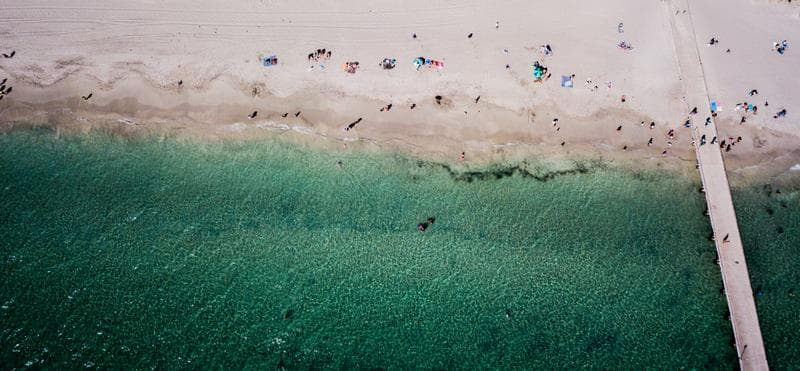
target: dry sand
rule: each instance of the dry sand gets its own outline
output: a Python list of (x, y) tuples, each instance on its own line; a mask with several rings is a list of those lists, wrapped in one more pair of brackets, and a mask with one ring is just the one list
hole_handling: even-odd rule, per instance
[[(668, 17), (691, 17), (695, 32), (710, 94), (724, 106), (717, 120), (721, 134), (744, 139), (725, 154), (729, 171), (744, 178), (781, 174), (800, 161), (800, 79), (796, 76), (800, 62), (800, 6), (768, 0), (693, 1), (685, 13), (670, 1), (642, 0), (577, 1), (317, 1), (137, 1), (55, 1), (5, 0), (0, 7), (0, 52), (17, 51), (13, 58), (0, 58), (0, 74), (14, 90), (0, 102), (0, 124), (4, 130), (32, 124), (46, 124), (65, 130), (103, 129), (131, 133), (164, 133), (206, 138), (258, 138), (277, 135), (339, 149), (365, 146), (382, 150), (400, 150), (452, 161), (464, 150), (468, 163), (528, 156), (609, 158), (643, 166), (694, 167), (689, 130), (682, 127), (687, 115)], [(742, 126), (733, 105), (744, 100), (757, 104), (760, 110)], [(530, 65), (537, 60), (549, 67), (552, 77), (541, 83), (532, 82)], [(445, 61), (445, 69), (413, 69), (412, 60), (419, 56)], [(321, 47), (333, 52), (332, 60), (308, 63), (307, 54)], [(277, 54), (280, 63), (272, 68), (260, 66), (259, 56)], [(782, 56), (771, 50), (772, 42), (787, 39), (791, 47)], [(344, 61), (360, 61), (361, 68), (353, 75), (341, 71)], [(559, 87), (560, 75), (576, 74), (573, 89)], [(377, 65), (385, 56), (398, 59), (394, 70), (383, 70)], [(551, 44), (555, 54), (546, 57), (537, 50), (541, 44)], [(623, 39), (634, 45), (631, 51), (615, 47)], [(771, 116), (782, 107), (790, 113), (781, 120)], [(360, 117), (364, 120), (348, 132), (342, 128)], [(704, 45), (712, 36), (720, 40), (717, 46)], [(389, 103), (394, 104), (388, 113), (378, 110)], [(675, 129), (676, 139), (667, 139), (669, 129)], [(442, 104), (435, 104), (435, 95), (444, 96)], [(752, 89), (759, 89), (756, 97), (746, 95)], [(619, 23), (624, 22), (624, 33), (617, 32)], [(245, 117), (257, 109), (255, 120)], [(88, 102), (80, 96), (93, 93)]]

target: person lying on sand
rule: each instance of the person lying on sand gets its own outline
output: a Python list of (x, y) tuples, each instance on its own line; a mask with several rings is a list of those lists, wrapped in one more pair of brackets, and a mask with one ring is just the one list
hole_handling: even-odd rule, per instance
[(363, 118), (360, 117), (355, 121), (349, 124), (345, 129), (345, 131), (348, 131), (353, 128), (359, 123), (361, 122)]

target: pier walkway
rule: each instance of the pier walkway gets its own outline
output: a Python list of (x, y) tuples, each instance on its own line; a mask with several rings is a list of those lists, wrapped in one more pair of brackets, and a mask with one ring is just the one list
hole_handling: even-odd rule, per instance
[[(706, 125), (706, 117), (711, 116), (708, 89), (702, 63), (699, 54), (689, 1), (685, 0), (670, 0), (666, 4), (680, 77), (682, 81), (687, 109), (687, 113), (694, 107), (698, 107), (698, 113), (692, 116), (692, 128), (695, 148), (711, 222), (714, 233), (719, 262), (740, 364), (741, 370), (767, 370), (768, 366), (747, 267), (721, 149), (719, 143), (723, 138), (718, 136), (714, 118)], [(701, 138), (705, 134), (705, 145), (701, 145)], [(718, 138), (716, 144), (711, 144), (714, 137)]]

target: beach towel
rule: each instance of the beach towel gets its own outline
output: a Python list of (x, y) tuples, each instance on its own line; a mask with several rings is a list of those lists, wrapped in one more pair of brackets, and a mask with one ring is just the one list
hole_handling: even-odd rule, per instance
[(561, 77), (561, 85), (562, 87), (571, 88), (573, 87), (573, 80), (571, 76), (563, 75)]

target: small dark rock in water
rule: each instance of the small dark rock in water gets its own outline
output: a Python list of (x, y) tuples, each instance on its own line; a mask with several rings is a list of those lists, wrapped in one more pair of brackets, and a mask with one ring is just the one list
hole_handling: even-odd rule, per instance
[(290, 319), (292, 318), (294, 314), (294, 310), (292, 309), (287, 309), (283, 314), (283, 319), (286, 320)]
[(772, 215), (774, 214), (774, 210), (772, 208), (768, 207), (766, 209), (767, 214)]
[(784, 228), (779, 226), (778, 228), (777, 226), (777, 233), (779, 234), (783, 234), (785, 232)]

